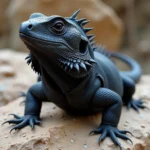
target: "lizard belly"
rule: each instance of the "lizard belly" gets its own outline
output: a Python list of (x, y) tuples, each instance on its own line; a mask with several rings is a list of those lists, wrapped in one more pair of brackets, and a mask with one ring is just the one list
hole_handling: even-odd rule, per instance
[(75, 108), (78, 109), (82, 110), (86, 109), (85, 110), (90, 108), (90, 103), (92, 99), (94, 93), (95, 93), (98, 88), (100, 88), (101, 84), (99, 79), (97, 78), (95, 74), (91, 74), (93, 75), (88, 79), (87, 79), (88, 81), (85, 85), (84, 82), (80, 84), (77, 88), (74, 89), (70, 92), (66, 94), (66, 98), (67, 98), (69, 104)]
[(48, 101), (52, 102), (59, 107), (63, 109), (67, 109), (69, 106), (68, 102), (65, 96), (66, 95), (63, 95), (61, 91), (56, 88), (55, 89), (53, 85), (52, 87), (53, 83), (52, 85), (51, 82), (49, 84), (49, 80), (45, 80), (45, 79), (44, 77), (42, 81), (43, 85), (44, 91)]
[(85, 110), (89, 109), (90, 106), (89, 106), (93, 95), (96, 91), (101, 85), (100, 80), (98, 78), (94, 79), (94, 77), (91, 77), (88, 82), (89, 83), (79, 85), (78, 87), (74, 89), (70, 92), (65, 94), (59, 93), (61, 92), (56, 92), (52, 87), (47, 84), (43, 84), (44, 89), (45, 93), (46, 96), (49, 101), (54, 103), (55, 104), (59, 107), (66, 110), (72, 109), (79, 110)]

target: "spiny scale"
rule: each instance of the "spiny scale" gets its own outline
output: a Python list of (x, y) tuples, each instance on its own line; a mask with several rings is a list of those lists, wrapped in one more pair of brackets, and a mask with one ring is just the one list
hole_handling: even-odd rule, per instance
[(94, 34), (90, 34), (86, 36), (89, 38), (87, 39), (90, 39), (96, 36)]
[(94, 28), (84, 28), (84, 32), (86, 33), (92, 30)]
[(74, 68), (79, 72), (80, 71), (79, 66), (76, 62), (74, 65)]
[(95, 36), (93, 36), (89, 39), (90, 41), (91, 42), (94, 40)]
[(83, 18), (76, 21), (81, 25), (82, 23), (83, 22), (87, 20), (86, 18)]
[(85, 20), (87, 21), (84, 21), (80, 24), (83, 26), (90, 22), (89, 20)]
[(94, 47), (93, 50), (94, 51), (99, 47)]
[(93, 59), (90, 59), (89, 62), (91, 63), (95, 63), (97, 62)]
[(86, 62), (85, 63), (86, 65), (91, 66), (92, 66), (90, 63)]
[(68, 62), (67, 65), (70, 66), (70, 62)]
[(74, 60), (76, 59), (65, 60), (59, 59), (60, 64), (59, 62), (59, 64), (62, 69), (69, 72), (74, 69), (79, 73), (82, 69), (85, 71), (87, 71), (87, 67), (90, 67), (88, 66), (92, 67), (92, 64), (97, 62), (95, 60), (91, 58), (92, 59), (86, 60), (79, 60), (81, 59)]
[(70, 17), (73, 19), (75, 19), (80, 11), (80, 9), (79, 9)]
[(94, 40), (91, 44), (92, 47), (95, 43), (95, 42)]
[(30, 54), (28, 54), (28, 56), (24, 59), (26, 60), (30, 58)]
[[(75, 13), (73, 13), (73, 15), (69, 18), (74, 19), (80, 26), (86, 34), (87, 32), (91, 31), (93, 28), (84, 28), (82, 26), (86, 25), (89, 22), (89, 20), (87, 20), (86, 18), (82, 18), (78, 20), (76, 18), (77, 18), (77, 16), (80, 11), (80, 9), (78, 10)], [(95, 36), (92, 33), (91, 35), (87, 35), (88, 38), (90, 42), (92, 47), (93, 46), (95, 42), (92, 42)], [(92, 43), (91, 42), (92, 42)]]
[(73, 67), (73, 63), (70, 64), (70, 69), (74, 68)]
[(86, 65), (85, 64), (81, 62), (80, 65), (86, 72), (87, 70)]
[(96, 50), (101, 53), (108, 57), (109, 59), (111, 57), (111, 53), (110, 52), (106, 50), (105, 46), (101, 45), (99, 45), (99, 48), (98, 46)]
[(31, 58), (30, 54), (24, 59), (27, 60), (27, 61), (28, 66), (31, 62), (31, 60), (30, 56)]

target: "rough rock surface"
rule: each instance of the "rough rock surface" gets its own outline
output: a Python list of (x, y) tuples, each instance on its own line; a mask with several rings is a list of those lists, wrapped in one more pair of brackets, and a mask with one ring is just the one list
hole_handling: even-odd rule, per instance
[[(0, 150), (61, 150), (85, 150), (83, 149), (92, 150), (119, 150), (119, 148), (114, 145), (108, 137), (99, 147), (97, 142), (99, 135), (91, 136), (88, 135), (89, 131), (98, 126), (101, 119), (101, 114), (97, 114), (92, 116), (75, 116), (67, 114), (62, 110), (58, 108), (52, 103), (44, 103), (42, 110), (41, 116), (43, 124), (42, 128), (37, 126), (36, 125), (35, 130), (31, 131), (30, 127), (27, 127), (17, 132), (9, 133), (10, 125), (5, 125), (0, 127)], [(125, 129), (131, 131), (133, 134), (133, 136), (127, 135), (132, 139), (134, 144), (132, 145), (128, 142), (121, 140), (120, 141), (122, 144), (124, 150), (150, 150), (150, 118), (149, 116), (150, 110), (140, 110), (140, 113), (138, 113), (133, 110), (128, 111), (124, 106), (122, 112), (121, 120), (119, 124), (119, 129)], [(10, 119), (13, 117), (7, 115), (11, 113), (16, 113), (20, 115), (23, 115), (24, 106), (19, 106), (21, 99), (20, 97), (18, 100), (12, 102), (5, 106), (1, 107), (0, 112), (0, 124), (6, 120)], [(136, 98), (144, 98), (146, 104), (150, 109), (150, 86), (149, 84), (150, 76), (143, 76), (138, 85), (137, 86), (137, 91), (135, 95)]]
[(29, 86), (36, 81), (37, 76), (26, 63), (25, 58), (27, 55), (27, 53), (18, 53), (11, 50), (6, 49), (0, 51), (0, 106), (4, 105), (15, 99), (19, 97), (20, 92), (26, 92)]
[(123, 25), (121, 21), (112, 9), (99, 0), (75, 0), (77, 1), (66, 0), (60, 1), (62, 0), (33, 0), (29, 3), (28, 1), (24, 0), (12, 0), (10, 4), (8, 9), (9, 19), (11, 23), (11, 28), (12, 30), (10, 38), (10, 43), (12, 48), (15, 49), (22, 51), (22, 50), (26, 50), (25, 46), (20, 42), (18, 34), (19, 26), (21, 22), (26, 20), (28, 19), (30, 14), (34, 12), (39, 12), (43, 13), (47, 15), (55, 15), (55, 14), (64, 16), (68, 16), (72, 15), (73, 12), (80, 8), (82, 10), (80, 14), (79, 13), (79, 17), (83, 17), (87, 18), (92, 21), (88, 26), (92, 26), (95, 29), (91, 32), (96, 35), (96, 39), (97, 43), (105, 45), (110, 49), (119, 49), (121, 42), (123, 29)]

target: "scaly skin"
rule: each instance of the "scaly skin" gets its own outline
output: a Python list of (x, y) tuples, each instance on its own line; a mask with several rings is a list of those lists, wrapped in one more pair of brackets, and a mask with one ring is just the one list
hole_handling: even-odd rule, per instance
[[(23, 117), (13, 114), (16, 119), (3, 122), (17, 124), (10, 130), (18, 130), (28, 125), (34, 128), (34, 125), (40, 125), (40, 113), (43, 101), (53, 102), (59, 107), (65, 110), (75, 113), (90, 113), (102, 111), (102, 121), (97, 129), (90, 132), (90, 134), (101, 134), (98, 143), (99, 143), (107, 137), (110, 137), (114, 143), (122, 149), (117, 137), (126, 140), (130, 140), (125, 134), (131, 132), (127, 131), (122, 131), (117, 128), (120, 118), (122, 106), (123, 102), (128, 108), (132, 107), (136, 110), (145, 108), (141, 100), (137, 101), (133, 100), (132, 96), (135, 91), (135, 81), (137, 81), (141, 75), (141, 70), (138, 64), (132, 59), (121, 54), (108, 52), (101, 47), (95, 48), (93, 44), (94, 35), (85, 34), (93, 28), (84, 28), (83, 26), (89, 22), (85, 18), (77, 20), (76, 17), (79, 11), (78, 9), (71, 17), (66, 18), (59, 16), (46, 16), (39, 13), (35, 13), (30, 16), (29, 20), (22, 23), (20, 27), (20, 36), (22, 40), (29, 49), (31, 53), (27, 57), (27, 63), (31, 65), (32, 69), (40, 75), (37, 83), (30, 87), (26, 95), (25, 108), (25, 112)], [(127, 72), (120, 72), (109, 57), (116, 57), (124, 61), (131, 67), (131, 71)]]

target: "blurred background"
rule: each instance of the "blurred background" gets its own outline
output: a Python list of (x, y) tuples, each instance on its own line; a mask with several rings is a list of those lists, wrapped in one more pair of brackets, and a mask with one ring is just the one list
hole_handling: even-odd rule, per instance
[(30, 14), (34, 12), (39, 12), (43, 13), (47, 15), (53, 15), (55, 14), (65, 16), (69, 16), (76, 10), (80, 8), (82, 10), (78, 17), (85, 17), (92, 21), (87, 26), (95, 27), (92, 33), (96, 34), (96, 40), (97, 44), (101, 44), (110, 50), (115, 51), (121, 51), (137, 59), (142, 66), (144, 74), (149, 74), (150, 72), (150, 18), (150, 0), (1, 0), (0, 3), (0, 49), (8, 48), (14, 51), (19, 51), (28, 52), (27, 48), (24, 45), (19, 38), (18, 32), (20, 23), (28, 19)]

